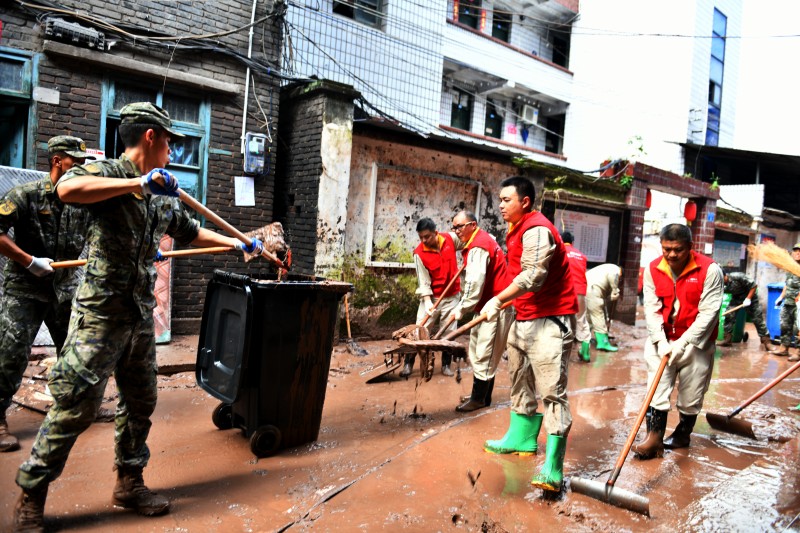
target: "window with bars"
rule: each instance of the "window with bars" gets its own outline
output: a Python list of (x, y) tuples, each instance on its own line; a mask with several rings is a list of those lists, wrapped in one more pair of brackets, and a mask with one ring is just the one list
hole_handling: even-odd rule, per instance
[(482, 12), (481, 7), (481, 0), (454, 0), (454, 11), (455, 19), (460, 23), (475, 29), (479, 29)]
[(31, 56), (24, 52), (16, 53), (9, 51), (0, 53), (0, 141), (0, 165), (21, 168), (25, 167), (26, 158), (28, 127), (28, 115), (31, 102), (33, 68)]
[(382, 0), (334, 0), (332, 9), (333, 13), (347, 17), (364, 24), (377, 28), (381, 28), (382, 24)]
[(469, 131), (471, 126), (471, 120), (473, 104), (473, 100), (472, 95), (465, 91), (457, 88), (452, 88), (451, 127), (459, 129)]
[(510, 38), (512, 21), (512, 15), (506, 12), (494, 11), (492, 19), (492, 37), (496, 38), (505, 42), (510, 42)]

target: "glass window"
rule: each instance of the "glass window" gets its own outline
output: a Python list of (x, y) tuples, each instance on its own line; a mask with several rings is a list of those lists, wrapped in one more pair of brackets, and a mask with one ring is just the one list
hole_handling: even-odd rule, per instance
[(709, 100), (708, 98), (709, 103), (713, 104), (717, 106), (721, 106), (721, 99), (722, 87), (714, 82), (709, 82)]
[(723, 62), (715, 58), (711, 58), (710, 68), (710, 72), (709, 77), (711, 81), (721, 85), (723, 81)]
[(725, 37), (726, 35), (727, 17), (718, 10), (714, 8), (713, 23), (713, 30), (714, 34)]
[(138, 102), (151, 102), (156, 103), (157, 99), (157, 95), (156, 91), (143, 89), (139, 87), (129, 86), (119, 84), (115, 86), (115, 93), (113, 105), (113, 109), (118, 111), (128, 104)]
[(199, 166), (200, 143), (200, 139), (195, 137), (183, 137), (185, 138), (173, 140), (170, 144), (172, 151), (170, 158), (170, 164), (174, 164), (188, 166)]
[(503, 118), (499, 115), (495, 106), (492, 102), (487, 102), (486, 109), (484, 135), (500, 139), (502, 136)]
[(170, 95), (165, 95), (164, 100), (164, 109), (169, 113), (170, 117), (173, 121), (185, 122), (195, 124), (199, 124), (199, 116), (200, 104), (198, 100)]
[(722, 37), (714, 36), (712, 39), (712, 45), (711, 49), (712, 57), (719, 59), (720, 61), (724, 61), (725, 47), (725, 39)]
[(511, 27), (511, 15), (508, 13), (494, 11), (493, 15), (492, 30), (492, 36), (505, 42), (509, 42)]
[(15, 92), (23, 92), (25, 89), (25, 63), (13, 60), (9, 58), (0, 56), (0, 88), (6, 91)]
[(478, 30), (481, 13), (481, 0), (454, 0), (458, 15), (457, 19), (459, 23), (463, 24)]
[(374, 27), (380, 27), (382, 22), (382, 4), (381, 0), (333, 0), (333, 12), (335, 13)]
[(455, 87), (452, 91), (451, 126), (463, 130), (469, 131), (471, 126), (472, 104), (472, 95)]

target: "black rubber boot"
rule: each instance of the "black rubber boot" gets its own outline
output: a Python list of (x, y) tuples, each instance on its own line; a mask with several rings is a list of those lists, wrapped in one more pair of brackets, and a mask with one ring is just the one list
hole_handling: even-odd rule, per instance
[(494, 376), (488, 380), (487, 390), (485, 399), (485, 403), (486, 407), (490, 406), (492, 402), (492, 396), (495, 380)]
[(675, 430), (668, 438), (664, 440), (664, 447), (670, 449), (684, 448), (690, 446), (690, 437), (698, 415), (686, 415), (681, 413), (679, 423)]
[(488, 387), (488, 382), (474, 377), (473, 380), (472, 392), (469, 400), (455, 407), (457, 412), (469, 412), (486, 407), (485, 399)]
[(400, 372), (398, 376), (406, 378), (410, 376), (413, 370), (415, 360), (416, 356), (414, 353), (409, 355), (405, 355), (405, 363), (403, 368)]
[(638, 459), (645, 460), (663, 456), (664, 448), (663, 438), (666, 429), (667, 417), (668, 411), (657, 410), (651, 407), (648, 410), (649, 419), (648, 430), (646, 438), (641, 444), (632, 446), (632, 450)]

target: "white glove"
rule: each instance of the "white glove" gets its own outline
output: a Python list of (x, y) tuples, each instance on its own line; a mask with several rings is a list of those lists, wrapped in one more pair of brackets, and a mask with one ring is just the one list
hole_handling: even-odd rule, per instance
[(672, 353), (672, 345), (667, 339), (657, 342), (657, 355), (661, 358), (668, 354)]
[(668, 365), (672, 366), (673, 364), (683, 356), (688, 344), (687, 342), (682, 340), (683, 339), (678, 339), (672, 343), (672, 349), (669, 360)]
[(750, 306), (752, 302), (750, 298), (745, 298), (742, 305), (745, 307), (746, 307)]
[(499, 314), (502, 304), (500, 300), (495, 296), (488, 301), (481, 310), (480, 314), (487, 314), (486, 322), (490, 322), (496, 319)]
[(25, 268), (29, 271), (38, 277), (43, 277), (54, 272), (54, 269), (49, 265), (54, 261), (49, 258), (39, 258), (32, 255), (32, 260), (30, 264)]
[(434, 305), (430, 296), (427, 296), (423, 298), (423, 304), (425, 312), (430, 317), (433, 313), (433, 305)]
[(463, 315), (463, 313), (460, 307), (456, 307), (451, 313), (447, 320), (449, 320), (452, 318), (454, 322), (456, 322), (460, 321)]

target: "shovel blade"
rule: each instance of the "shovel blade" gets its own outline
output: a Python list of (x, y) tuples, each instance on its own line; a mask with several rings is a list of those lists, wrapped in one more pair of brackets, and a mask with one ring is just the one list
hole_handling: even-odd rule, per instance
[(608, 504), (642, 514), (649, 517), (649, 499), (637, 494), (606, 483), (577, 477), (572, 477), (570, 480), (571, 491), (588, 496)]
[(379, 372), (378, 374), (373, 376), (368, 379), (365, 383), (370, 384), (381, 382), (385, 380), (387, 376), (402, 366), (402, 362), (397, 362), (387, 366), (383, 365), (372, 370), (372, 372)]
[(706, 418), (710, 426), (715, 429), (724, 432), (736, 434), (757, 440), (752, 424), (746, 421), (737, 418), (719, 414), (711, 413), (706, 413)]

